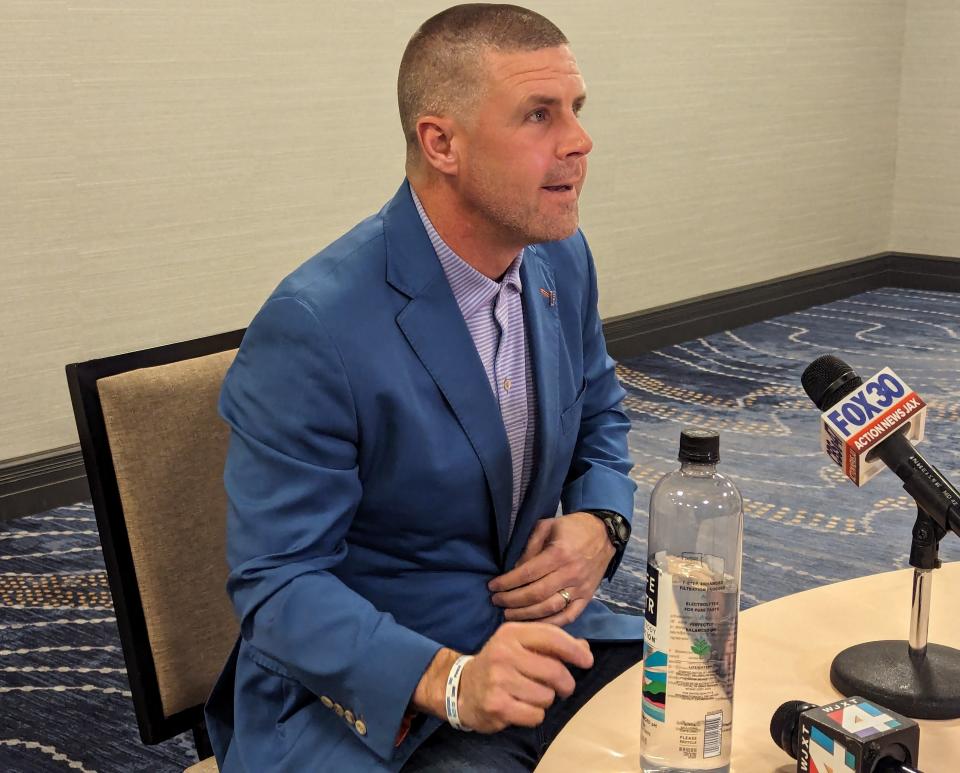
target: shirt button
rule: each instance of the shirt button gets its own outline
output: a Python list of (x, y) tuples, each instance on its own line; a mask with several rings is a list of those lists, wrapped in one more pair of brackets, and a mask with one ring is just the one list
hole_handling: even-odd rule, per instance
[(334, 712), (340, 717), (344, 716), (344, 709), (339, 703), (335, 703), (333, 707)]
[(355, 721), (355, 717), (352, 711), (348, 710), (344, 712), (344, 718), (348, 724), (354, 725)]
[(512, 384), (512, 380), (509, 378), (505, 378), (503, 381), (503, 387), (505, 391), (509, 391), (511, 388)]
[(330, 710), (333, 706), (333, 701), (329, 697), (324, 695), (325, 696), (321, 696), (321, 701), (324, 706)]
[(365, 723), (361, 720), (357, 720), (354, 727), (358, 734), (362, 736), (366, 736), (367, 729)]

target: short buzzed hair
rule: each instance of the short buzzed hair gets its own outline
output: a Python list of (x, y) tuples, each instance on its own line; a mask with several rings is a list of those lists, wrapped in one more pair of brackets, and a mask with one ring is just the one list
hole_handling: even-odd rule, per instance
[(419, 118), (425, 115), (447, 115), (465, 112), (478, 97), (484, 74), (483, 52), (486, 48), (504, 52), (531, 51), (569, 44), (568, 40), (557, 26), (538, 13), (515, 5), (482, 3), (471, 3), (451, 7), (424, 22), (409, 41), (401, 61), (398, 78), (398, 101), (401, 122), (407, 145), (407, 162), (416, 158), (419, 148), (416, 126)]

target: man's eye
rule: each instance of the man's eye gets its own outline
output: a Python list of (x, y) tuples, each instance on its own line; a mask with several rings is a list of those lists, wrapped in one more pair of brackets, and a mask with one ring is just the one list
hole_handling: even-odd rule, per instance
[(529, 117), (531, 121), (538, 122), (542, 122), (546, 120), (547, 116), (547, 111), (543, 109), (539, 109), (532, 112)]

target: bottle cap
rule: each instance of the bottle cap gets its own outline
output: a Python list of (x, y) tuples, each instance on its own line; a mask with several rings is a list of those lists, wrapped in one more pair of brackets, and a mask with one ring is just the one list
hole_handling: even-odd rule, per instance
[(719, 462), (719, 435), (717, 431), (690, 427), (683, 429), (681, 433), (678, 459), (682, 462), (688, 462), (706, 464), (714, 464)]

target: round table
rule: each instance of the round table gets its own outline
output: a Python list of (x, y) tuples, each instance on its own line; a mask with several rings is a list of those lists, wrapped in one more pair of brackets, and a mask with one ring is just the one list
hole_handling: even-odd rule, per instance
[[(829, 672), (833, 657), (847, 646), (873, 640), (908, 638), (913, 569), (908, 569), (854, 579), (805, 591), (759, 605), (740, 613), (734, 705), (732, 764), (733, 773), (793, 773), (797, 763), (771, 741), (768, 724), (776, 708), (786, 700), (801, 699), (819, 705), (843, 697), (830, 685)], [(637, 664), (601, 690), (579, 711), (558, 736), (536, 769), (536, 773), (615, 773), (639, 771), (639, 731), (641, 723), (642, 665)], [(934, 573), (929, 642), (960, 648), (960, 561), (945, 565)], [(960, 770), (960, 719), (943, 721), (922, 720), (919, 767), (926, 773), (937, 773)]]

